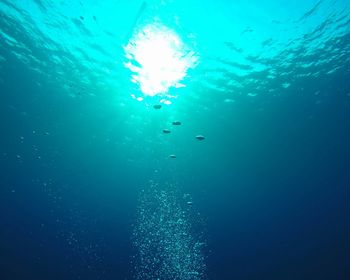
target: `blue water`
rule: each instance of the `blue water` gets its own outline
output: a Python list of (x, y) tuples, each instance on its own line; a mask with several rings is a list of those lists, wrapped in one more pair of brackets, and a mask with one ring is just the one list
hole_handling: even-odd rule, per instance
[[(195, 0), (65, 1), (33, 0), (0, 0), (0, 280), (118, 279), (239, 280), (350, 279), (350, 2), (346, 0), (262, 1)], [(196, 139), (196, 135), (204, 135), (203, 142)]]

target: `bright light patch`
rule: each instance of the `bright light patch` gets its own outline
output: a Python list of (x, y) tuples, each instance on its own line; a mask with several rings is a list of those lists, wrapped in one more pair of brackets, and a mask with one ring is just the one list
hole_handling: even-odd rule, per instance
[(125, 49), (126, 57), (130, 60), (124, 65), (133, 72), (132, 81), (138, 84), (143, 94), (148, 96), (163, 95), (167, 96), (169, 88), (173, 87), (177, 88), (185, 86), (179, 82), (186, 76), (188, 69), (194, 67), (198, 60), (194, 53), (187, 48), (175, 32), (159, 24), (152, 24), (145, 27), (131, 39)]

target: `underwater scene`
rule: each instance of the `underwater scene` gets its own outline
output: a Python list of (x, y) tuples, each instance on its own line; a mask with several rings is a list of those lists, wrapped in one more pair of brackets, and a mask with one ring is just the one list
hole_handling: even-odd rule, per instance
[(350, 0), (127, 0), (0, 0), (0, 280), (350, 280)]

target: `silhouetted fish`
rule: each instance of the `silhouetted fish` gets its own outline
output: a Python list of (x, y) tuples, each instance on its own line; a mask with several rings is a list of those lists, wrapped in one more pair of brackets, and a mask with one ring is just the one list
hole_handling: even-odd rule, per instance
[(159, 104), (157, 104), (152, 107), (155, 109), (160, 109), (162, 106)]
[(166, 134), (168, 134), (172, 132), (168, 129), (163, 129), (163, 133)]
[(198, 135), (194, 137), (196, 138), (196, 139), (200, 141), (204, 140), (206, 138), (202, 135)]
[(174, 125), (181, 125), (181, 122), (179, 121), (175, 121), (171, 123)]

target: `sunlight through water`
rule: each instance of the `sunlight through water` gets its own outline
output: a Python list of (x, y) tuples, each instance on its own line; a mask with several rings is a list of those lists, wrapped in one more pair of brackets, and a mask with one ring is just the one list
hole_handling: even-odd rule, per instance
[(138, 84), (142, 93), (146, 96), (166, 96), (171, 97), (168, 93), (171, 87), (177, 88), (186, 86), (180, 82), (186, 77), (188, 69), (196, 67), (198, 61), (198, 57), (195, 53), (187, 47), (176, 32), (160, 24), (151, 24), (146, 26), (139, 32), (134, 35), (124, 49), (126, 54), (127, 61), (124, 65), (133, 72), (132, 78), (132, 82)]

